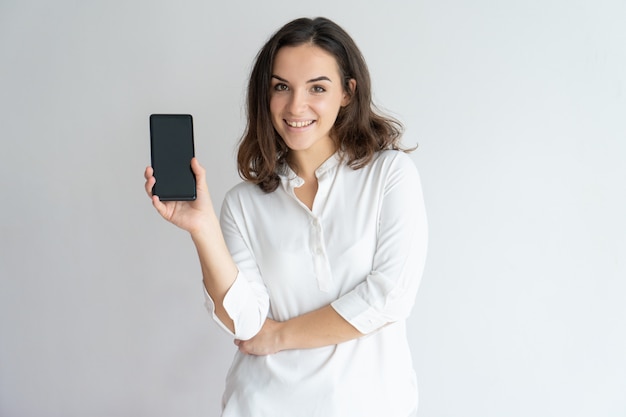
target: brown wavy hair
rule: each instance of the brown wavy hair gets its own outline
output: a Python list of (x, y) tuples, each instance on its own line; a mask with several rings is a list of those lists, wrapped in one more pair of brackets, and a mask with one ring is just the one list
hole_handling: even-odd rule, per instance
[[(351, 97), (348, 105), (341, 108), (333, 127), (332, 136), (337, 140), (338, 148), (348, 164), (354, 169), (362, 168), (372, 160), (376, 152), (387, 149), (409, 151), (400, 147), (400, 140), (403, 130), (402, 123), (379, 112), (372, 101), (370, 75), (363, 56), (353, 40), (340, 26), (326, 18), (319, 17), (314, 19), (300, 18), (289, 22), (275, 33), (259, 51), (249, 79), (247, 98), (247, 126), (239, 145), (237, 160), (239, 173), (243, 179), (258, 185), (264, 192), (272, 192), (278, 187), (280, 180), (278, 174), (282, 165), (286, 163), (288, 148), (273, 126), (270, 111), (270, 97), (271, 79), (275, 56), (279, 49), (286, 46), (298, 46), (304, 44), (310, 44), (321, 48), (335, 57), (343, 80), (343, 88)], [(352, 91), (349, 84), (351, 79), (356, 80), (356, 90)]]

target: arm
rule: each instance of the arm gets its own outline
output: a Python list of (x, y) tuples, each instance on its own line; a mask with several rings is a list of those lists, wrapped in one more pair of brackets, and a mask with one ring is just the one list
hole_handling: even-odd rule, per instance
[(312, 348), (341, 343), (374, 331), (392, 322), (406, 318), (411, 310), (418, 287), (426, 253), (427, 233), (426, 219), (419, 177), (413, 163), (406, 157), (397, 159), (398, 166), (391, 171), (385, 185), (385, 194), (380, 215), (380, 225), (376, 252), (374, 257), (372, 270), (362, 283), (330, 305), (317, 310), (280, 323), (268, 319), (260, 332), (252, 339), (245, 342), (235, 341), (243, 353), (262, 355), (273, 353), (285, 349)]
[(191, 166), (196, 177), (197, 187), (197, 197), (195, 201), (173, 201), (161, 202), (157, 196), (152, 195), (152, 188), (156, 181), (151, 167), (146, 168), (145, 175), (145, 188), (152, 201), (154, 207), (162, 217), (179, 227), (189, 232), (197, 249), (202, 271), (204, 284), (208, 293), (215, 303), (215, 314), (226, 327), (232, 331), (234, 330), (234, 324), (224, 308), (224, 298), (228, 290), (234, 284), (238, 271), (236, 266), (226, 247), (219, 223), (211, 202), (206, 181), (204, 168), (200, 165), (196, 158), (192, 158)]
[(236, 339), (235, 343), (243, 353), (255, 355), (266, 355), (289, 349), (309, 349), (338, 344), (363, 336), (363, 334), (356, 329), (335, 311), (333, 307), (329, 305), (322, 308), (283, 322), (267, 319), (260, 332), (254, 337), (246, 341)]
[(232, 259), (224, 241), (218, 221), (214, 214), (210, 219), (211, 227), (204, 230), (197, 231), (191, 234), (191, 236), (196, 248), (200, 262), (204, 285), (208, 294), (213, 301), (216, 316), (230, 332), (234, 333), (235, 329), (234, 322), (227, 312), (224, 303), (225, 296), (235, 281), (238, 273), (238, 269)]
[(424, 267), (427, 249), (428, 232), (425, 208), (419, 175), (413, 162), (406, 154), (398, 152), (385, 155), (388, 168), (384, 173), (384, 182), (382, 202), (379, 214), (376, 247), (372, 262), (372, 269), (363, 282), (331, 304), (336, 311), (362, 333), (368, 334), (388, 324), (406, 319), (412, 310)]

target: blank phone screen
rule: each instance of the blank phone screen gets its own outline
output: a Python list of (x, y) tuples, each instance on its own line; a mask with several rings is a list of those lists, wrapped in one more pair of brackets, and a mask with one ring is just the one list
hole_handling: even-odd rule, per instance
[(193, 123), (191, 115), (162, 115), (152, 114), (150, 118), (151, 152), (151, 160), (156, 182), (152, 193), (158, 196), (161, 201), (176, 200), (196, 200), (196, 190), (195, 177), (191, 168), (191, 160), (194, 156)]

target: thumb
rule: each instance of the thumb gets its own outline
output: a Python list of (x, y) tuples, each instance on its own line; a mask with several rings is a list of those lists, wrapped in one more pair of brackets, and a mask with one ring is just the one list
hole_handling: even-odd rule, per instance
[(197, 158), (195, 156), (191, 161), (191, 167), (194, 174), (196, 178), (196, 181), (199, 186), (201, 185), (204, 188), (206, 185), (206, 171), (199, 162)]

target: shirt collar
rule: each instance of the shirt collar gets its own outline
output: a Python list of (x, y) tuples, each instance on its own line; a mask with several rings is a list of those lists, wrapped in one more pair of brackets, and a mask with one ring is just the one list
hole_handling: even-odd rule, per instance
[[(281, 180), (281, 183), (285, 189), (291, 189), (299, 187), (304, 184), (304, 180), (295, 173), (287, 163), (284, 163), (280, 168), (278, 174)], [(316, 176), (319, 180), (338, 166), (343, 159), (338, 150), (318, 167), (315, 172)]]

